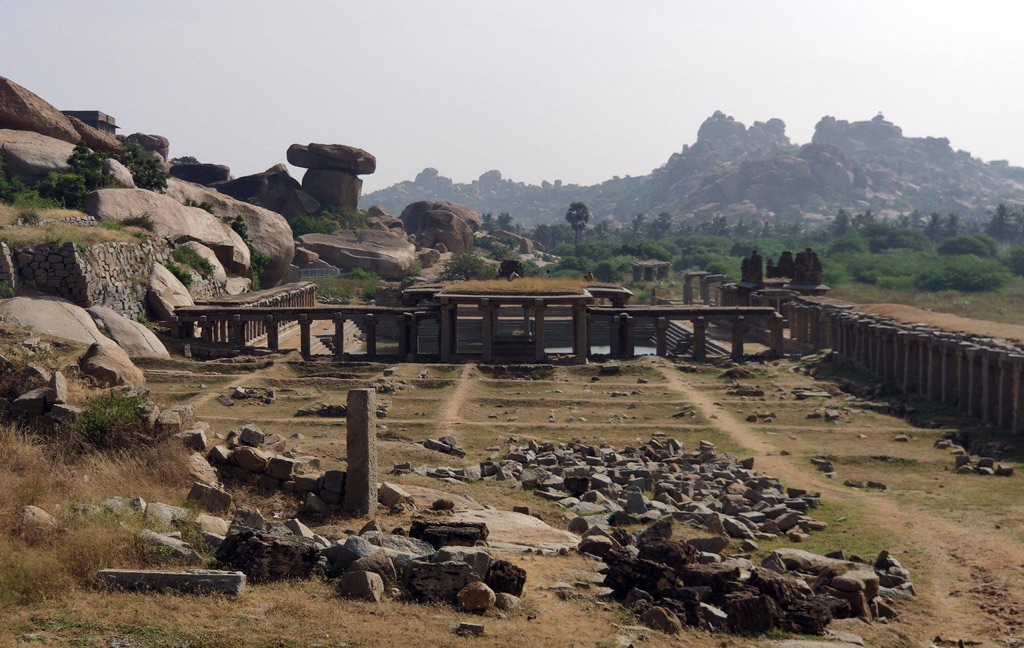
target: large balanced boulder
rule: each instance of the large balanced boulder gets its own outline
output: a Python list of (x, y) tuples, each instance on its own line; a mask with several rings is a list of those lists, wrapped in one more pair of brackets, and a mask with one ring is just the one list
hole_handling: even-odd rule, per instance
[(349, 172), (330, 169), (310, 169), (303, 176), (302, 189), (310, 195), (325, 207), (348, 207), (353, 209), (357, 208), (359, 199), (361, 195), (362, 181), (359, 177)]
[(420, 201), (408, 205), (403, 211), (400, 217), (407, 232), (415, 236), (422, 247), (435, 247), (442, 243), (450, 252), (467, 251), (473, 246), (473, 234), (482, 226), (482, 217), (478, 212), (463, 206), (443, 201)]
[(197, 241), (213, 250), (229, 272), (242, 276), (250, 275), (250, 252), (248, 246), (234, 230), (219, 218), (200, 208), (185, 206), (180, 198), (172, 194), (169, 184), (167, 196), (143, 189), (102, 189), (89, 194), (85, 201), (85, 211), (99, 220), (134, 223), (141, 218), (148, 218), (154, 235), (171, 239), (175, 243)]
[(86, 310), (95, 321), (99, 329), (116, 342), (131, 358), (170, 358), (169, 353), (156, 335), (142, 324), (132, 320), (112, 309), (104, 306), (93, 306)]
[[(214, 189), (172, 178), (168, 183), (166, 195), (181, 202), (190, 200), (196, 203), (205, 203), (209, 205), (218, 221), (222, 218), (230, 220), (240, 218), (244, 221), (253, 251), (261, 253), (269, 258), (260, 275), (261, 288), (273, 287), (285, 279), (294, 254), (293, 232), (286, 219), (279, 213), (227, 196)], [(225, 262), (226, 271), (241, 276), (249, 276), (248, 272), (242, 272)], [(217, 253), (217, 248), (203, 241), (198, 241), (212, 248)]]
[(147, 301), (151, 309), (161, 321), (168, 321), (173, 317), (175, 309), (180, 306), (193, 306), (194, 302), (186, 287), (165, 267), (159, 263), (155, 263), (152, 269), (147, 294)]
[(290, 146), (287, 152), (288, 163), (294, 166), (309, 169), (328, 169), (346, 171), (353, 174), (373, 174), (376, 167), (376, 158), (364, 150), (346, 145), (312, 143), (308, 145), (294, 144)]
[(306, 234), (297, 238), (301, 246), (318, 254), (321, 259), (336, 267), (344, 269), (362, 268), (389, 280), (397, 280), (407, 275), (417, 257), (415, 247), (403, 234), (391, 231), (369, 230), (344, 230), (329, 234)]
[(172, 177), (193, 183), (207, 186), (217, 182), (222, 182), (228, 180), (230, 176), (230, 167), (223, 165), (205, 163), (192, 163), (190, 164), (175, 164), (170, 167), (170, 174)]
[(110, 340), (102, 334), (86, 310), (64, 299), (53, 296), (42, 295), (31, 297), (15, 297), (4, 302), (0, 307), (4, 320), (19, 327), (29, 329), (36, 333), (87, 344), (103, 343), (110, 344)]
[(5, 169), (8, 174), (28, 184), (34, 184), (51, 173), (66, 173), (70, 171), (68, 160), (74, 150), (74, 145), (62, 140), (32, 132), (5, 129), (0, 131), (0, 155), (3, 159)]
[(80, 135), (69, 119), (53, 106), (25, 88), (4, 77), (0, 77), (0, 128), (34, 132), (75, 144), (80, 141)]
[(142, 370), (135, 366), (124, 350), (115, 344), (109, 343), (103, 344), (93, 344), (86, 353), (79, 361), (79, 366), (82, 374), (91, 377), (104, 387), (126, 386), (143, 386), (145, 382), (145, 376)]

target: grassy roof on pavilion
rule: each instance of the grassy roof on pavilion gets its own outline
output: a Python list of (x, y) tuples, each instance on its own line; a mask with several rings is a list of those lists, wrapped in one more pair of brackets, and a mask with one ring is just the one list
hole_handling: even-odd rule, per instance
[(564, 278), (526, 277), (510, 281), (505, 279), (445, 282), (441, 294), (478, 295), (498, 294), (531, 295), (583, 295), (588, 283), (579, 279)]

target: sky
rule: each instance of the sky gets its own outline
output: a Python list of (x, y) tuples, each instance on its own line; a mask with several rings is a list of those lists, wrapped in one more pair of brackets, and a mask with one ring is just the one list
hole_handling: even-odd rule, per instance
[(744, 123), (781, 117), (793, 142), (809, 143), (817, 120), (826, 115), (853, 121), (869, 119), (881, 112), (910, 136), (949, 137), (952, 146), (986, 160), (1003, 159), (1024, 167), (1024, 129), (1018, 128), (1024, 97), (1024, 3), (1006, 1), (826, 0), (618, 0), (291, 0), (173, 0), (0, 0), (0, 72), (62, 109), (101, 110), (115, 117), (122, 133), (156, 133), (170, 138), (172, 155), (229, 165), (236, 177), (281, 164), (290, 143), (339, 143), (362, 147), (377, 157), (377, 173), (364, 177), (364, 193), (409, 179), (428, 166), (462, 183), (494, 168), (516, 181), (592, 184), (617, 176), (645, 175), (693, 140), (702, 121), (718, 109)]

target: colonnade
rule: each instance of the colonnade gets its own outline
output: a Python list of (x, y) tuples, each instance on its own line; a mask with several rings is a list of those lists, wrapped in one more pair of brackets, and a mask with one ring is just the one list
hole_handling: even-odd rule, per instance
[(792, 302), (789, 307), (791, 337), (815, 349), (830, 348), (837, 357), (893, 385), (906, 395), (957, 406), (960, 414), (1019, 434), (1024, 432), (1024, 354), (1014, 347), (925, 327), (905, 325), (881, 318), (853, 312), (848, 307)]
[[(196, 338), (195, 326), (199, 326), (199, 338), (206, 343), (225, 343), (240, 346), (249, 346), (266, 337), (269, 344), (272, 337), (275, 347), (279, 327), (271, 319), (244, 319), (239, 315), (229, 317), (198, 317), (193, 319), (177, 317), (169, 323), (175, 337), (190, 339)], [(278, 288), (235, 296), (228, 296), (201, 302), (202, 307), (241, 309), (272, 308), (301, 308), (315, 305), (315, 283), (288, 284)]]

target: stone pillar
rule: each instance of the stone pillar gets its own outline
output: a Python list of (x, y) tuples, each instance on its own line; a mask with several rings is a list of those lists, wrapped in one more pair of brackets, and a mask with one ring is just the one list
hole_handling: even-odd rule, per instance
[(534, 303), (534, 330), (535, 352), (535, 361), (542, 362), (546, 359), (545, 344), (545, 306), (543, 300), (537, 299)]
[(944, 340), (941, 349), (942, 353), (941, 358), (941, 399), (944, 404), (949, 405), (956, 404), (959, 373), (957, 343), (950, 340)]
[(238, 313), (231, 316), (230, 329), (230, 340), (233, 345), (239, 347), (243, 347), (245, 344), (245, 325), (241, 321), (241, 317)]
[(181, 338), (188, 339), (193, 339), (195, 336), (195, 325), (194, 321), (188, 321), (182, 322), (179, 330)]
[(928, 396), (929, 400), (936, 401), (942, 401), (942, 370), (945, 340), (935, 337), (929, 339), (929, 357)]
[(440, 362), (445, 363), (451, 362), (452, 346), (451, 342), (452, 332), (452, 324), (454, 305), (449, 303), (443, 298), (439, 312), (439, 338), (438, 345)]
[(770, 346), (774, 355), (778, 358), (784, 357), (785, 353), (785, 341), (783, 327), (783, 319), (781, 315), (777, 314), (769, 320), (769, 332)]
[(986, 349), (981, 356), (982, 370), (982, 387), (981, 416), (983, 424), (995, 423), (997, 419), (997, 403), (999, 386), (997, 373), (998, 367), (998, 352)]
[(904, 331), (899, 334), (900, 341), (904, 349), (904, 364), (902, 390), (903, 393), (909, 395), (916, 392), (918, 375), (917, 366), (917, 345), (916, 334)]
[(409, 360), (416, 363), (418, 356), (419, 326), (420, 321), (415, 313), (410, 313), (409, 350)]
[(967, 350), (967, 354), (969, 361), (969, 390), (967, 396), (968, 405), (967, 416), (974, 418), (981, 418), (983, 409), (982, 404), (984, 397), (983, 380), (984, 368), (982, 358), (985, 351), (978, 347), (972, 347)]
[(377, 340), (376, 342), (377, 333), (376, 329), (378, 322), (377, 318), (372, 312), (365, 315), (366, 333), (366, 361), (375, 361), (377, 354)]
[(693, 293), (692, 276), (688, 273), (684, 275), (683, 299), (684, 305), (691, 305), (693, 302)]
[(705, 361), (707, 357), (707, 347), (706, 342), (707, 320), (702, 317), (698, 317), (692, 321), (693, 329), (692, 357), (694, 361)]
[(200, 333), (201, 339), (205, 342), (213, 342), (213, 327), (212, 323), (208, 321), (207, 317), (205, 315), (199, 317)]
[(701, 302), (706, 305), (709, 305), (710, 301), (710, 295), (708, 282), (706, 281), (704, 277), (701, 277), (700, 282), (699, 293)]
[(588, 315), (585, 303), (573, 304), (574, 353), (576, 357), (576, 364), (586, 364), (589, 354), (588, 319)]
[(272, 351), (279, 351), (279, 323), (275, 320), (273, 315), (267, 315), (265, 318), (267, 330), (267, 347)]
[(298, 316), (298, 321), (300, 328), (300, 352), (303, 358), (308, 360), (311, 356), (311, 321), (308, 315), (304, 313)]
[(495, 308), (490, 302), (489, 298), (481, 298), (479, 309), (482, 316), (482, 362), (488, 363), (492, 361), (493, 355), (493, 346), (495, 330)]
[(377, 507), (377, 454), (375, 445), (376, 435), (376, 395), (374, 389), (356, 389), (348, 391), (346, 420), (347, 430), (347, 467), (344, 491), (343, 506), (344, 513), (351, 516), (375, 516)]
[(957, 390), (958, 398), (958, 410), (961, 415), (966, 416), (970, 416), (971, 374), (971, 366), (973, 362), (973, 358), (969, 351), (971, 345), (967, 343), (959, 343), (954, 351), (957, 356), (958, 378), (958, 386)]
[(408, 313), (404, 313), (397, 316), (398, 342), (398, 354), (400, 362), (405, 362), (409, 353), (409, 344), (410, 322), (412, 315)]
[(1010, 354), (1006, 352), (1000, 352), (998, 369), (999, 373), (998, 426), (1005, 430), (1010, 430), (1012, 426), (1014, 406), (1014, 391), (1012, 363), (1010, 359)]
[(623, 321), (622, 331), (623, 339), (622, 353), (624, 358), (631, 358), (635, 357), (635, 318), (627, 314), (622, 317)]
[(344, 334), (345, 316), (341, 313), (335, 313), (333, 319), (335, 328), (333, 338), (333, 354), (335, 359), (341, 360), (344, 356), (345, 351)]
[(812, 306), (807, 311), (808, 316), (809, 338), (809, 342), (815, 351), (819, 350), (821, 346), (820, 323), (819, 312), (817, 308)]
[(609, 325), (610, 336), (609, 343), (609, 356), (613, 359), (620, 359), (622, 355), (621, 343), (622, 339), (621, 330), (622, 321), (619, 315), (615, 315), (610, 318)]
[(655, 323), (656, 333), (656, 355), (660, 357), (667, 357), (667, 330), (669, 326), (669, 320), (665, 317), (658, 317)]
[(744, 336), (746, 328), (746, 322), (744, 316), (737, 316), (733, 322), (732, 331), (732, 358), (738, 361), (743, 359), (744, 355)]
[(867, 328), (867, 337), (868, 341), (867, 348), (867, 369), (869, 373), (876, 376), (880, 374), (880, 344), (881, 338), (880, 327), (876, 324), (870, 324)]
[(1008, 357), (1010, 364), (1012, 379), (1012, 393), (1013, 409), (1010, 430), (1013, 434), (1021, 434), (1024, 430), (1024, 392), (1024, 380), (1022, 380), (1022, 370), (1024, 370), (1024, 355), (1010, 353)]

